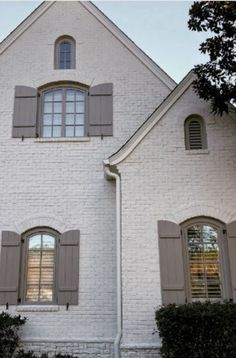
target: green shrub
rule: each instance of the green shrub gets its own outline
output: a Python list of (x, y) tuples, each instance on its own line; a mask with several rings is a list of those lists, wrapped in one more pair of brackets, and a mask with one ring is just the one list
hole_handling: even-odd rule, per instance
[(224, 303), (196, 302), (178, 306), (173, 304), (165, 306), (156, 311), (156, 321), (160, 336), (162, 338), (161, 357), (166, 358), (236, 358), (236, 304), (230, 302)]
[(18, 332), (21, 326), (25, 323), (26, 319), (27, 318), (23, 318), (20, 316), (21, 315), (12, 317), (8, 313), (2, 312), (0, 315), (0, 357), (9, 358), (11, 358), (17, 346), (18, 346), (19, 340)]

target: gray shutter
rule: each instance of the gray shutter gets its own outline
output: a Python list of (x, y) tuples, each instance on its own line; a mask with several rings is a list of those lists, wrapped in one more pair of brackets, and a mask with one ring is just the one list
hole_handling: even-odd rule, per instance
[(184, 270), (183, 252), (182, 245), (182, 241), (180, 231), (180, 227), (176, 224), (172, 222), (168, 221), (158, 221), (159, 244), (160, 264), (161, 279), (162, 299), (162, 304), (167, 304), (172, 303), (181, 304), (185, 303), (186, 294), (185, 293)]
[(90, 88), (89, 95), (89, 136), (113, 136), (113, 83), (105, 83)]
[(19, 279), (20, 263), (20, 235), (14, 232), (8, 231), (3, 231), (2, 234), (1, 250), (0, 263), (0, 304), (5, 305), (6, 303), (11, 304), (17, 304), (18, 296)]
[(65, 304), (78, 305), (78, 293), (79, 271), (79, 238), (80, 234), (79, 230), (71, 230), (62, 234), (60, 238), (59, 246), (58, 269), (58, 304)]
[(16, 86), (15, 89), (14, 113), (13, 116), (13, 132), (12, 134), (14, 138), (21, 137), (32, 137), (32, 138), (36, 137), (36, 127), (37, 105), (37, 90), (34, 88), (23, 86)]
[(234, 221), (227, 225), (228, 250), (229, 254), (229, 261), (231, 276), (231, 282), (233, 293), (233, 298), (236, 303), (236, 221)]

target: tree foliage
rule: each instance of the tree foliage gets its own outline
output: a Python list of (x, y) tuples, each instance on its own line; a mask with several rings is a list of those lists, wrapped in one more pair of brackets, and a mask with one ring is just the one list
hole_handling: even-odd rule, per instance
[(211, 102), (212, 113), (222, 115), (224, 112), (229, 113), (229, 103), (236, 105), (236, 2), (230, 1), (204, 1), (200, 2), (194, 2), (189, 11), (190, 17), (188, 23), (189, 30), (203, 32), (210, 32), (210, 36), (201, 44), (199, 49), (201, 53), (209, 55), (209, 61), (204, 64), (199, 64), (194, 67), (194, 72), (196, 75), (196, 79), (194, 82), (194, 88), (201, 98)]

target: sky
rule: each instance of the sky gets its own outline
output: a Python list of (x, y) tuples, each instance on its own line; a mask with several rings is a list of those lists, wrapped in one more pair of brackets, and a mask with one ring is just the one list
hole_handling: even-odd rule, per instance
[[(189, 30), (187, 26), (189, 8), (191, 7), (192, 1), (94, 1), (94, 4), (99, 8), (123, 31), (149, 56), (178, 83), (193, 66), (206, 60), (205, 56), (201, 55), (198, 49), (201, 42), (206, 38), (206, 34), (198, 33)], [(0, 1), (0, 42), (27, 16), (42, 2), (40, 1), (21, 1)]]

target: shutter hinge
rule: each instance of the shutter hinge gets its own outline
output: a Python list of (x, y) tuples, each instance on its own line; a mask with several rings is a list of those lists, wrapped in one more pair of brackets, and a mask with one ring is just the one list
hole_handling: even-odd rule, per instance
[(21, 243), (24, 243), (24, 239), (21, 239)]
[(103, 140), (103, 134), (101, 134), (101, 140)]
[(6, 309), (7, 311), (9, 307), (9, 303), (7, 302), (6, 302)]
[(17, 302), (20, 303), (21, 303), (21, 298), (18, 298)]
[(223, 229), (223, 233), (224, 235), (227, 234), (227, 230), (225, 229)]

